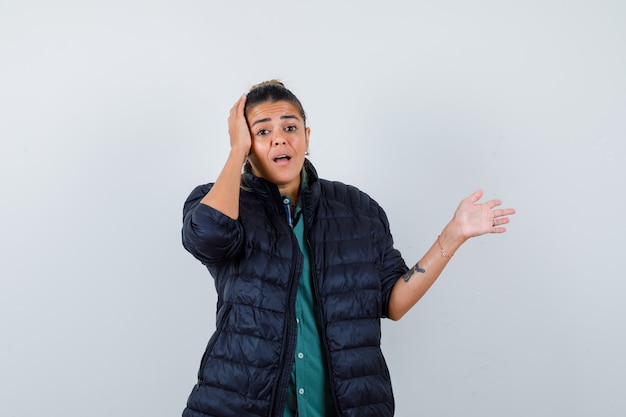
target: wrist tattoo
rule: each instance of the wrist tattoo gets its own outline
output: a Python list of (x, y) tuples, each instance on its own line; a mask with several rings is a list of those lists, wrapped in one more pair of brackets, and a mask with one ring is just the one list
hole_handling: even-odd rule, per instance
[(408, 282), (414, 274), (414, 273), (418, 272), (420, 273), (424, 273), (427, 271), (424, 269), (419, 267), (418, 263), (415, 264), (415, 265), (404, 274), (402, 275), (402, 279), (406, 282)]

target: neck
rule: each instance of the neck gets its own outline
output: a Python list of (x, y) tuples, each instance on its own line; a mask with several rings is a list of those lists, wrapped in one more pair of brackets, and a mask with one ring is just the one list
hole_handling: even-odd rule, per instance
[(300, 180), (297, 181), (283, 186), (278, 186), (279, 191), (281, 195), (283, 195), (288, 196), (291, 200), (293, 205), (295, 205), (297, 201), (299, 193), (300, 187)]

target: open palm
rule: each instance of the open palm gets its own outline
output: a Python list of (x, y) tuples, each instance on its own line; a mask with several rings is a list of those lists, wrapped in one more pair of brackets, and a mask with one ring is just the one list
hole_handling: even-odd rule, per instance
[(466, 238), (474, 237), (489, 233), (503, 233), (507, 229), (502, 226), (510, 222), (508, 217), (516, 212), (513, 208), (502, 209), (495, 209), (503, 203), (498, 199), (493, 199), (483, 203), (477, 203), (483, 195), (483, 190), (479, 190), (462, 200), (455, 212), (453, 220), (461, 230), (462, 235)]

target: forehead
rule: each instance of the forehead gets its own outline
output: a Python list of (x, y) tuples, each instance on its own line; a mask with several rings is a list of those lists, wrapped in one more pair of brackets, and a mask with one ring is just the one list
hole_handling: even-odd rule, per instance
[(274, 120), (279, 120), (284, 116), (290, 116), (298, 118), (301, 122), (302, 118), (297, 107), (291, 103), (286, 101), (279, 101), (275, 102), (263, 102), (249, 109), (246, 116), (250, 124), (253, 124), (255, 121), (267, 119)]

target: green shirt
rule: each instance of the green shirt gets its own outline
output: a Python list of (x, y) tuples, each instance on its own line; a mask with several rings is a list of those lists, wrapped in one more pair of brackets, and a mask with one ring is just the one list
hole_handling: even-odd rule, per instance
[[(296, 302), (297, 338), (294, 362), (287, 394), (284, 417), (294, 417), (297, 409), (297, 417), (327, 417), (336, 415), (333, 398), (330, 390), (328, 369), (322, 344), (320, 332), (323, 328), (319, 311), (313, 288), (309, 253), (304, 234), (304, 222), (301, 218), (302, 210), (299, 200), (292, 221), (293, 230), (303, 256), (303, 266), (302, 273), (299, 279)], [(291, 206), (291, 200), (283, 195), (284, 204)]]

